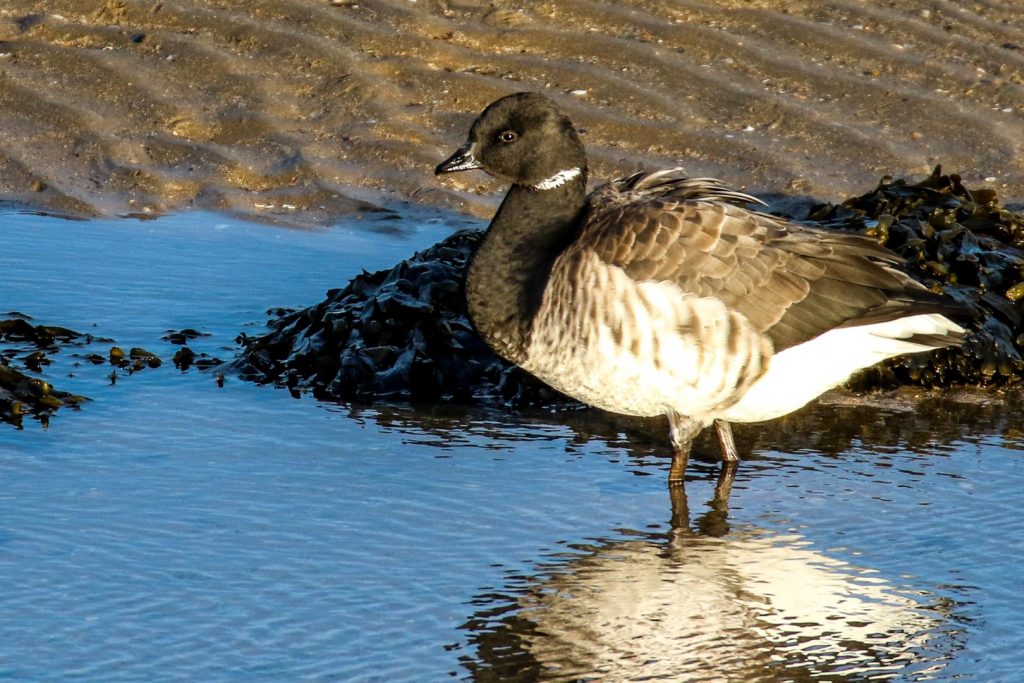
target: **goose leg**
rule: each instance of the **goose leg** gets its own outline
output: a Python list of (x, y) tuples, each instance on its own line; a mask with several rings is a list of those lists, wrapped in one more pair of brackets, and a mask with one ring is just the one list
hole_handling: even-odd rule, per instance
[(670, 437), (673, 448), (673, 458), (669, 473), (669, 485), (673, 487), (684, 485), (685, 473), (692, 447), (693, 440), (703, 427), (691, 418), (682, 416), (674, 412), (668, 412), (670, 431)]
[(740, 459), (736, 449), (730, 424), (724, 420), (716, 419), (714, 425), (722, 456), (723, 463), (727, 465), (732, 464), (734, 470)]
[(740, 460), (736, 449), (730, 424), (723, 420), (715, 419), (714, 425), (722, 456), (723, 464), (715, 488), (715, 494), (713, 503), (727, 505), (738, 464)]

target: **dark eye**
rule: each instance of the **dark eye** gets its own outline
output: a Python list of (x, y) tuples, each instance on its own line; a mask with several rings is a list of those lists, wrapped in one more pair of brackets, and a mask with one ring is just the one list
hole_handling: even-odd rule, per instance
[(507, 130), (501, 133), (500, 133), (498, 137), (501, 142), (510, 143), (516, 140), (517, 136), (516, 132), (511, 130)]

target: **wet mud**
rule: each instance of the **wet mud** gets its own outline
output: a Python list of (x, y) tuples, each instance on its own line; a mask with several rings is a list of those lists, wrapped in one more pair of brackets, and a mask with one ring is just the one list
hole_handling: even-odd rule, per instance
[(773, 192), (835, 201), (885, 175), (925, 175), (937, 162), (957, 171), (973, 186), (983, 183), (1013, 203), (1024, 200), (1024, 31), (1017, 3), (787, 1), (661, 2), (419, 0), (314, 1), (308, 0), (8, 0), (0, 9), (0, 198), (46, 211), (78, 216), (147, 215), (195, 206), (292, 224), (330, 223), (336, 215), (399, 197), (486, 215), (497, 202), (501, 187), (480, 175), (436, 180), (430, 169), (461, 142), (468, 123), (489, 102), (512, 91), (539, 90), (553, 97), (583, 131), (597, 181), (644, 168), (682, 165), (694, 176), (713, 176), (756, 193)]

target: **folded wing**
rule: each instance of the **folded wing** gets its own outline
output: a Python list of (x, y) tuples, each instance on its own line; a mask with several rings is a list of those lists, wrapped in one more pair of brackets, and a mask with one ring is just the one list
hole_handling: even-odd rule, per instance
[(635, 281), (672, 281), (686, 293), (715, 298), (747, 318), (753, 326), (770, 337), (777, 352), (806, 341), (835, 328), (881, 322), (923, 313), (963, 313), (954, 302), (931, 292), (896, 268), (902, 258), (866, 237), (796, 225), (737, 205), (755, 200), (709, 179), (688, 180), (661, 173), (634, 176), (597, 190), (591, 200), (591, 211), (577, 244), (585, 244), (605, 262), (623, 269)]

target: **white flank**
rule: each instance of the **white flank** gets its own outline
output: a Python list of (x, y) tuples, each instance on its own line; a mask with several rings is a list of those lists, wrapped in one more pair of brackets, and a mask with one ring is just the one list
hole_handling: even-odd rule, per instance
[(960, 326), (939, 314), (923, 314), (886, 322), (832, 330), (801, 344), (787, 349), (772, 357), (768, 371), (746, 393), (741, 400), (716, 418), (740, 422), (757, 422), (776, 418), (798, 409), (824, 392), (839, 385), (857, 371), (895, 356), (930, 351), (933, 347), (911, 342), (908, 338), (916, 334), (930, 335), (959, 334), (965, 332)]
[(577, 167), (572, 168), (560, 171), (552, 176), (533, 185), (533, 189), (540, 190), (548, 190), (557, 188), (581, 174), (581, 169)]

